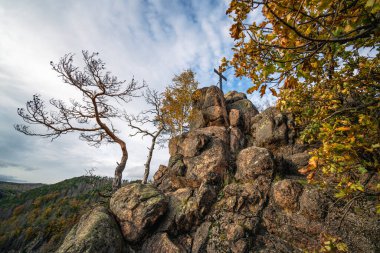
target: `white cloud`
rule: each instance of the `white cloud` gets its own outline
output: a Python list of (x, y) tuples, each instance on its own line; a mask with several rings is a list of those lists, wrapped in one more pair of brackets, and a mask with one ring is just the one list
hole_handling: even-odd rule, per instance
[[(85, 174), (85, 170), (95, 166), (98, 174), (112, 176), (114, 167), (120, 158), (120, 151), (118, 145), (110, 145), (97, 149), (90, 147), (78, 140), (77, 135), (67, 136), (56, 141), (23, 136), (15, 131), (11, 125), (20, 121), (16, 114), (16, 108), (20, 107), (37, 92), (47, 99), (51, 97), (65, 99), (78, 96), (74, 89), (63, 84), (52, 70), (49, 64), (50, 60), (57, 62), (65, 53), (72, 52), (76, 54), (76, 63), (80, 64), (80, 50), (85, 49), (98, 52), (107, 65), (107, 69), (120, 78), (129, 81), (132, 77), (141, 82), (145, 80), (152, 87), (162, 91), (170, 82), (174, 75), (191, 66), (198, 74), (199, 80), (203, 86), (214, 84), (218, 81), (211, 70), (219, 64), (219, 60), (231, 46), (231, 40), (227, 37), (229, 21), (225, 15), (226, 3), (214, 1), (99, 1), (52, 1), (32, 0), (8, 1), (0, 0), (0, 33), (3, 37), (0, 41), (0, 142), (5, 144), (0, 146), (5, 151), (0, 153), (0, 159), (27, 165), (39, 169), (34, 171), (27, 171), (11, 166), (0, 168), (0, 174), (33, 182), (53, 183), (63, 179)], [(127, 142), (130, 157), (123, 178), (135, 178), (143, 174), (143, 165), (145, 161), (149, 139), (130, 138), (123, 124), (119, 123), (118, 126)], [(152, 165), (151, 176), (160, 163), (166, 163), (168, 158), (168, 150), (157, 150)], [(145, 106), (142, 99), (126, 105), (126, 111), (136, 113)]]

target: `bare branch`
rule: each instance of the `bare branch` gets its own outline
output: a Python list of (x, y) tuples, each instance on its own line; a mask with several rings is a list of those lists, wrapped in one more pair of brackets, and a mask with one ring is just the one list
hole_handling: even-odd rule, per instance
[(128, 103), (132, 98), (140, 96), (136, 92), (146, 86), (144, 82), (141, 86), (133, 79), (127, 85), (125, 81), (120, 81), (105, 69), (105, 64), (101, 59), (97, 58), (98, 53), (89, 53), (82, 50), (83, 60), (85, 64), (83, 71), (73, 65), (73, 54), (67, 54), (62, 57), (57, 64), (51, 63), (52, 69), (56, 72), (63, 82), (73, 87), (83, 95), (81, 103), (71, 98), (70, 103), (66, 103), (61, 100), (55, 99), (51, 99), (49, 104), (54, 110), (50, 112), (38, 95), (34, 95), (32, 100), (26, 103), (26, 107), (17, 109), (18, 115), (29, 125), (39, 125), (45, 127), (46, 131), (42, 132), (31, 130), (28, 125), (17, 124), (14, 126), (16, 130), (27, 135), (45, 137), (53, 140), (64, 134), (74, 132), (78, 132), (81, 140), (85, 141), (90, 145), (98, 147), (103, 143), (118, 143), (122, 152), (122, 158), (115, 171), (114, 190), (120, 186), (121, 182), (121, 176), (126, 164), (128, 158), (128, 154), (125, 142), (118, 136), (119, 132), (112, 123), (111, 119), (116, 118), (120, 118), (124, 115), (121, 110), (112, 104), (110, 100), (119, 103)]

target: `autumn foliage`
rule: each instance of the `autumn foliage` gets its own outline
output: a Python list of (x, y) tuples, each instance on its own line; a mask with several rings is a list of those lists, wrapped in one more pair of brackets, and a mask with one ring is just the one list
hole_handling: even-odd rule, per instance
[(227, 12), (234, 22), (230, 29), (231, 37), (235, 40), (233, 57), (229, 60), (222, 59), (221, 70), (229, 65), (234, 67), (236, 76), (250, 78), (254, 84), (247, 89), (248, 93), (258, 91), (263, 95), (269, 89), (272, 94), (278, 97), (278, 108), (294, 113), (298, 125), (301, 129), (301, 137), (304, 142), (316, 144), (317, 148), (313, 152), (308, 166), (300, 172), (306, 174), (309, 182), (315, 182), (325, 186), (335, 186), (337, 197), (348, 197), (360, 194), (376, 196), (380, 194), (379, 172), (380, 168), (380, 72), (379, 64), (380, 20), (380, 2), (376, 0), (305, 0), (301, 1), (277, 0), (252, 1), (248, 0), (232, 0)]
[(177, 75), (176, 74), (172, 80), (173, 84), (168, 86), (163, 94), (163, 101), (162, 110), (168, 130), (172, 136), (183, 133), (189, 129), (189, 125), (191, 116), (192, 100), (192, 95), (198, 87), (198, 82), (195, 78), (195, 74), (190, 68)]

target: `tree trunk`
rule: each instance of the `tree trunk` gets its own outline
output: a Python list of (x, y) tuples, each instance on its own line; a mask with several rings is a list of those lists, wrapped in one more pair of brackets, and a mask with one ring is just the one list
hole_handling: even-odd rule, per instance
[(118, 163), (118, 165), (115, 170), (115, 175), (113, 181), (112, 187), (114, 192), (121, 187), (122, 175), (123, 172), (125, 168), (128, 158), (128, 153), (126, 148), (125, 145), (121, 145), (122, 153), (122, 157), (120, 163)]
[(142, 183), (145, 184), (147, 183), (147, 180), (149, 175), (150, 169), (150, 165), (153, 153), (155, 147), (156, 141), (158, 137), (163, 130), (163, 128), (160, 128), (154, 136), (153, 136), (150, 148), (149, 147), (149, 152), (147, 158), (147, 162), (145, 164), (145, 169)]
[(96, 100), (97, 95), (101, 95), (103, 94), (98, 94), (91, 98), (91, 99), (94, 106), (95, 113), (95, 117), (98, 124), (108, 135), (112, 140), (120, 145), (122, 152), (122, 157), (120, 163), (118, 163), (118, 165), (115, 170), (115, 178), (114, 176), (112, 187), (114, 192), (121, 187), (122, 175), (123, 172), (125, 168), (127, 160), (128, 160), (128, 154), (125, 142), (122, 140), (117, 136), (115, 134), (106, 124), (102, 122), (100, 117)]

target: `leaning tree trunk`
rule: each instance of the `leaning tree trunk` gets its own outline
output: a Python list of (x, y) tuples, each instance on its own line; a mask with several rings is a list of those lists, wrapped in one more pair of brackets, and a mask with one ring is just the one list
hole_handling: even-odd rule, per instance
[(118, 163), (118, 165), (115, 170), (115, 175), (113, 181), (112, 187), (114, 192), (121, 187), (122, 175), (123, 172), (125, 168), (128, 158), (128, 154), (125, 143), (124, 145), (121, 145), (122, 153), (122, 157), (120, 163)]
[(145, 169), (142, 183), (145, 184), (147, 183), (147, 180), (149, 175), (150, 169), (150, 165), (153, 153), (155, 147), (156, 141), (158, 137), (163, 130), (163, 128), (160, 128), (157, 132), (152, 138), (151, 147), (150, 146), (148, 155), (147, 159), (147, 162), (145, 164)]
[[(94, 106), (95, 113), (95, 117), (96, 121), (98, 124), (106, 133), (112, 140), (120, 145), (122, 153), (122, 157), (115, 170), (115, 176), (113, 180), (112, 188), (114, 192), (121, 187), (122, 175), (122, 174), (124, 170), (128, 159), (128, 154), (125, 142), (117, 136), (115, 135), (114, 130), (112, 130), (104, 123), (101, 120), (96, 99), (97, 95), (102, 95), (102, 94), (98, 94), (91, 98), (91, 99)], [(103, 93), (104, 94), (105, 90)]]

